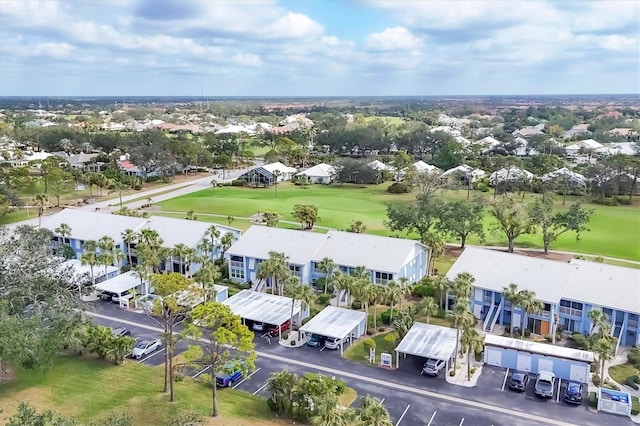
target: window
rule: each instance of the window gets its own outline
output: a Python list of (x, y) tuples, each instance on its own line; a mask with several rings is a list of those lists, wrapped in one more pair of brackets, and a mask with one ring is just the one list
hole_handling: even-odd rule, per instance
[(322, 272), (319, 268), (319, 263), (314, 262), (313, 265), (313, 273), (316, 274), (322, 274)]
[(231, 268), (230, 271), (230, 275), (232, 279), (236, 279), (243, 280), (245, 279), (244, 271), (243, 269), (239, 269)]
[(301, 267), (296, 265), (289, 265), (289, 268), (293, 276), (294, 276), (300, 279), (302, 278), (301, 269)]
[(389, 273), (379, 272), (375, 272), (375, 283), (378, 284), (387, 284), (388, 282), (393, 280), (393, 274)]

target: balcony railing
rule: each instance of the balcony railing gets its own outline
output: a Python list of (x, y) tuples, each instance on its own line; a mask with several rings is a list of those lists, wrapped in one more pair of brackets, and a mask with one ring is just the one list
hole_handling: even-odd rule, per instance
[(639, 327), (638, 326), (638, 320), (629, 320), (628, 323), (628, 327), (635, 328)]
[(569, 315), (571, 316), (582, 317), (582, 310), (561, 306), (559, 308), (559, 312), (563, 314)]
[(550, 311), (540, 311), (532, 314), (536, 316), (537, 316), (543, 319), (549, 319), (550, 317)]
[(244, 262), (240, 261), (231, 261), (230, 264), (230, 268), (239, 269), (244, 269)]
[(483, 298), (484, 302), (491, 303), (492, 301), (492, 297), (490, 296), (484, 296)]

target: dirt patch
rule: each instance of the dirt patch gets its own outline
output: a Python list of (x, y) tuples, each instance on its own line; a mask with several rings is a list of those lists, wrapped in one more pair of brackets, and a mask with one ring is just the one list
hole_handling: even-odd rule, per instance
[(569, 262), (575, 255), (559, 253), (551, 252), (547, 254), (543, 252), (537, 251), (519, 250), (515, 249), (514, 253), (527, 256), (563, 262)]
[(12, 369), (7, 367), (8, 368), (0, 370), (0, 384), (9, 382), (15, 379), (15, 374), (13, 370)]

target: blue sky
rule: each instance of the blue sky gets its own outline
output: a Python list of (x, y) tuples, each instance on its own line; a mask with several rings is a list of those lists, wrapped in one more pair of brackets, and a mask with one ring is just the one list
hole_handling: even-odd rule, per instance
[(206, 96), (351, 96), (609, 93), (640, 93), (640, 2), (634, 0), (580, 1), (494, 0), (408, 1), (340, 0), (237, 1), (141, 0), (59, 1), (0, 0), (0, 95), (58, 96), (123, 95), (199, 96), (203, 90)]

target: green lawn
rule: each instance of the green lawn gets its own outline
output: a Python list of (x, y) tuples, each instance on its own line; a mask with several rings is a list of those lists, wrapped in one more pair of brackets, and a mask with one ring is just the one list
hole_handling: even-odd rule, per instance
[(640, 374), (640, 372), (633, 365), (629, 363), (624, 364), (616, 365), (609, 367), (608, 372), (613, 379), (620, 384), (624, 384), (627, 377)]
[(30, 209), (28, 218), (26, 209), (19, 209), (5, 215), (0, 215), (0, 225), (4, 225), (6, 224), (18, 222), (31, 218), (37, 217), (37, 209)]
[[(353, 219), (363, 221), (367, 227), (367, 232), (380, 235), (391, 235), (384, 225), (386, 217), (386, 203), (391, 202), (411, 202), (415, 198), (414, 194), (393, 195), (387, 192), (388, 183), (367, 186), (353, 185), (313, 185), (305, 188), (288, 183), (280, 183), (275, 198), (275, 188), (261, 188), (223, 187), (216, 189), (215, 196), (208, 189), (157, 203), (163, 210), (185, 212), (193, 209), (196, 213), (209, 213), (247, 217), (259, 211), (275, 211), (281, 214), (284, 220), (295, 220), (291, 215), (294, 204), (312, 204), (318, 207), (321, 220), (317, 225), (338, 229), (347, 229)], [(640, 208), (627, 206), (607, 207), (588, 203), (588, 208), (594, 210), (589, 227), (591, 231), (583, 233), (580, 241), (576, 241), (575, 235), (570, 233), (563, 235), (552, 245), (552, 249), (592, 254), (640, 261)], [(486, 238), (485, 245), (506, 246), (505, 238), (487, 231), (493, 220), (487, 212), (485, 220)], [(517, 246), (541, 248), (541, 235), (528, 235), (516, 239)], [(466, 192), (449, 190), (441, 194), (444, 199), (458, 199), (466, 197)], [(528, 194), (524, 200), (531, 204), (537, 195)], [(480, 244), (477, 238), (471, 238), (468, 244)], [(487, 199), (491, 199), (491, 194), (484, 193)], [(209, 220), (199, 215), (198, 220)]]
[[(362, 341), (367, 337), (363, 337), (351, 346), (344, 352), (343, 357), (351, 361), (369, 364), (369, 354)], [(380, 361), (380, 353), (389, 353), (393, 354), (396, 346), (395, 340), (392, 342), (385, 340), (385, 336), (392, 335), (397, 338), (397, 333), (393, 331), (370, 337), (376, 342), (376, 356), (375, 365), (378, 365)]]
[[(0, 385), (0, 398), (4, 412), (0, 415), (0, 419), (7, 419), (15, 410), (19, 401), (26, 401), (39, 409), (50, 409), (61, 415), (75, 417), (81, 421), (100, 419), (115, 410), (125, 410), (132, 416), (133, 424), (161, 425), (169, 414), (180, 408), (195, 408), (205, 416), (210, 414), (210, 389), (200, 382), (189, 379), (176, 383), (176, 404), (169, 403), (167, 395), (162, 394), (163, 367), (152, 368), (129, 360), (124, 366), (115, 366), (105, 361), (69, 356), (61, 356), (56, 359), (54, 368), (46, 373), (36, 370), (19, 370), (15, 381)], [(285, 424), (275, 420), (264, 399), (237, 390), (225, 389), (218, 392), (218, 402), (222, 421), (210, 424), (257, 425), (270, 425)]]

